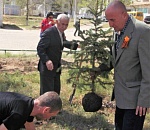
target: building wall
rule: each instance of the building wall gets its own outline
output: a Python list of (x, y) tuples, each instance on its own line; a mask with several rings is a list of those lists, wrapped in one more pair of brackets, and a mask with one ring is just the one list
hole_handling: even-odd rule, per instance
[(144, 18), (146, 15), (150, 15), (150, 0), (133, 0), (132, 6), (135, 7), (136, 10), (138, 11), (142, 11), (144, 14)]

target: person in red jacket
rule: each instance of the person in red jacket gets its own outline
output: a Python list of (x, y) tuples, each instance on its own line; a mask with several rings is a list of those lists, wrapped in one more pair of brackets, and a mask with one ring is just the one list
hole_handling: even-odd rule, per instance
[(54, 25), (55, 23), (55, 21), (53, 19), (53, 13), (52, 12), (48, 12), (46, 16), (47, 17), (43, 19), (41, 23), (41, 28), (40, 37), (42, 33), (43, 32), (48, 28)]

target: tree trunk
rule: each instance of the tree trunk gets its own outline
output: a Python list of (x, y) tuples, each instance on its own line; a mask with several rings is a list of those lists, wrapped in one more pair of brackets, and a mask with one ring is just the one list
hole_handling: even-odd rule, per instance
[(26, 26), (28, 26), (28, 22), (29, 12), (29, 0), (27, 0), (26, 6), (27, 10), (26, 15)]

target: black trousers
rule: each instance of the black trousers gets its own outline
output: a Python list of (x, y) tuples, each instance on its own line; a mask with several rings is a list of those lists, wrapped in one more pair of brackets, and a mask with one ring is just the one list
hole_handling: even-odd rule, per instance
[(77, 32), (79, 37), (80, 33), (80, 29), (77, 29), (77, 27), (74, 33), (74, 35), (75, 37)]
[(145, 116), (141, 116), (141, 118), (139, 115), (135, 115), (136, 109), (121, 109), (117, 107), (116, 106), (115, 119), (115, 130), (141, 130), (143, 129), (144, 119), (145, 121)]
[(54, 91), (58, 93), (59, 95), (60, 93), (61, 86), (60, 81), (60, 73), (55, 73), (57, 74), (53, 77), (45, 75), (44, 76), (41, 72), (40, 74), (40, 95), (44, 94), (46, 92), (50, 91)]

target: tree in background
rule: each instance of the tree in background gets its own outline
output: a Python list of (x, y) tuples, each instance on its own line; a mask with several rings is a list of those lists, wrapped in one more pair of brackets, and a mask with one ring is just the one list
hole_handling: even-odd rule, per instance
[(73, 15), (73, 12), (74, 0), (69, 0), (70, 10), (70, 15)]
[[(93, 0), (87, 0), (89, 1), (85, 0), (16, 0), (16, 4), (20, 6), (22, 10), (23, 9), (26, 9), (26, 16), (27, 14), (30, 15), (29, 11), (30, 12), (31, 10), (31, 13), (33, 9), (36, 8), (37, 5), (41, 5), (43, 4), (45, 5), (45, 9), (48, 11), (50, 11), (50, 10), (47, 10), (47, 7), (51, 6), (51, 10), (52, 11), (55, 11), (64, 12), (63, 8), (64, 10), (65, 8), (65, 13), (67, 9), (71, 16), (72, 15), (73, 17), (73, 11), (75, 11), (74, 7), (75, 5), (75, 1), (77, 5), (77, 12), (75, 13), (78, 13), (78, 11), (80, 8), (87, 7), (91, 7), (93, 4)], [(124, 3), (126, 4), (124, 5), (130, 5), (132, 2), (132, 0), (120, 0)], [(106, 5), (110, 3), (107, 3), (107, 1), (104, 1)], [(62, 6), (66, 5), (65, 6), (65, 7)], [(68, 5), (67, 3), (68, 1)]]
[(31, 10), (33, 5), (35, 5), (35, 3), (32, 3), (32, 4), (28, 1), (30, 0), (16, 0), (17, 5), (18, 5), (22, 8), (20, 9), (25, 9), (26, 11), (26, 24), (28, 27), (29, 14), (30, 9)]
[(26, 25), (28, 25), (29, 13), (30, 8), (29, 5), (29, 3), (30, 5), (29, 0), (16, 0), (17, 5), (18, 5), (22, 8), (20, 9), (25, 8), (26, 8)]
[(92, 92), (96, 92), (96, 84), (101, 87), (105, 87), (105, 84), (110, 83), (103, 80), (109, 76), (106, 72), (102, 73), (98, 76), (93, 76), (96, 78), (91, 78), (91, 72), (98, 72), (100, 71), (98, 67), (102, 64), (104, 64), (108, 66), (109, 67), (112, 58), (110, 54), (110, 49), (112, 45), (113, 41), (112, 40), (112, 32), (110, 28), (105, 28), (107, 29), (102, 28), (101, 16), (103, 11), (105, 10), (105, 1), (103, 0), (95, 0), (95, 4), (93, 1), (92, 3), (90, 7), (89, 7), (91, 12), (94, 16), (94, 19), (91, 20), (91, 24), (94, 26), (92, 28), (88, 30), (84, 30), (80, 32), (80, 36), (83, 40), (79, 41), (81, 49), (80, 51), (76, 52), (74, 58), (75, 58), (74, 63), (70, 66), (69, 75), (68, 83), (72, 83), (72, 87), (74, 88), (73, 93), (70, 98), (70, 102), (71, 102), (75, 92), (76, 88), (76, 87), (83, 90), (85, 87), (85, 89), (90, 88), (91, 93)]

